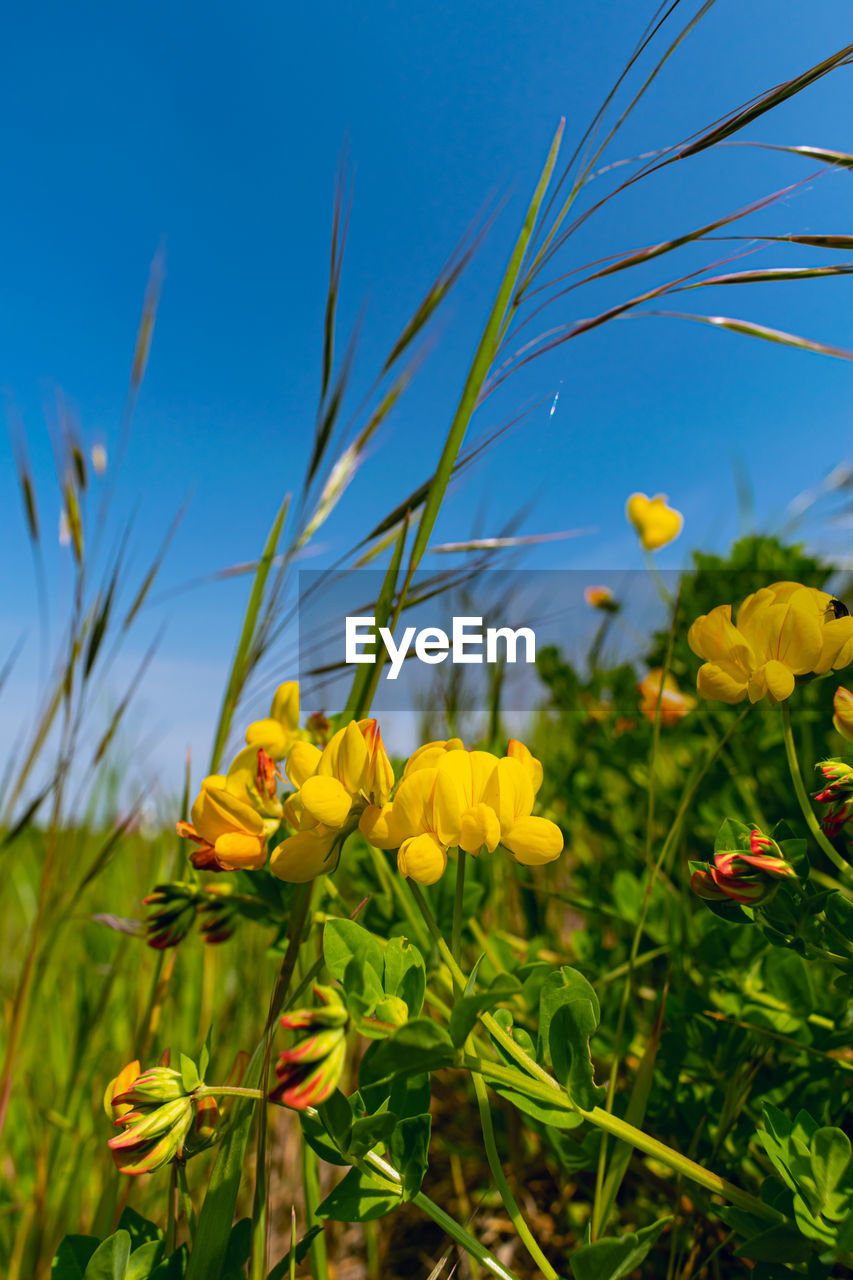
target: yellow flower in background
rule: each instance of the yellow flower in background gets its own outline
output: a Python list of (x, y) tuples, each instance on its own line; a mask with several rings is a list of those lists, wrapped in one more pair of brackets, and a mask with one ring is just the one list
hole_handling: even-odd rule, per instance
[(833, 705), (833, 725), (836, 731), (848, 742), (853, 742), (853, 693), (843, 686), (839, 686), (834, 696)]
[(269, 717), (250, 724), (246, 732), (246, 742), (249, 747), (262, 748), (273, 760), (280, 761), (286, 757), (295, 741), (303, 736), (299, 727), (300, 709), (300, 696), (298, 681), (290, 681), (281, 684), (274, 694)]
[(634, 493), (629, 498), (626, 505), (626, 516), (637, 532), (644, 550), (653, 551), (659, 549), (677, 538), (683, 527), (683, 515), (669, 505), (666, 495), (659, 494), (651, 498), (642, 493)]
[(663, 673), (661, 667), (649, 671), (642, 681), (637, 684), (640, 695), (640, 711), (652, 724), (656, 720), (658, 703), (660, 703), (660, 723), (667, 728), (675, 725), (695, 708), (696, 700), (691, 696), (681, 693), (674, 677), (669, 672), (663, 680), (663, 688), (661, 688)]
[(603, 585), (591, 585), (584, 588), (584, 599), (587, 605), (595, 609), (606, 612), (617, 612), (619, 607), (610, 588)]
[(832, 595), (794, 582), (779, 582), (749, 595), (739, 609), (736, 624), (731, 621), (731, 605), (721, 605), (695, 621), (688, 634), (689, 647), (705, 661), (697, 676), (697, 688), (702, 697), (734, 704), (748, 696), (753, 703), (767, 695), (773, 703), (786, 700), (794, 690), (796, 676), (821, 675), (849, 664), (853, 657), (853, 617), (836, 617)]

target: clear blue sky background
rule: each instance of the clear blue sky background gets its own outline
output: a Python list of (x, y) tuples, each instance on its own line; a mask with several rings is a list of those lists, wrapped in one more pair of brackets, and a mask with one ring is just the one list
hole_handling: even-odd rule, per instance
[[(431, 361), (322, 536), (322, 554), (330, 559), (429, 473), (435, 462), (472, 347), (557, 120), (564, 114), (571, 145), (627, 58), (653, 8), (633, 1), (374, 0), (362, 5), (20, 5), (6, 13), (0, 51), (3, 301), (0, 311), (0, 384), (26, 424), (50, 544), (60, 507), (43, 408), (59, 385), (77, 410), (85, 440), (115, 442), (148, 265), (162, 236), (167, 240), (167, 277), (120, 494), (122, 511), (134, 510), (138, 566), (189, 491), (193, 501), (162, 574), (165, 588), (255, 556), (282, 494), (299, 482), (313, 431), (335, 167), (346, 138), (355, 170), (355, 196), (344, 278), (342, 320), (349, 324), (368, 300), (359, 367), (367, 379), (454, 245), (489, 197), (510, 195), (505, 210), (449, 305)], [(485, 409), (475, 426), (497, 425), (521, 406), (561, 392), (554, 416), (545, 405), (456, 490), (438, 529), (441, 539), (468, 534), (474, 511), (483, 511), (483, 532), (493, 532), (526, 500), (533, 504), (524, 532), (595, 526), (597, 534), (537, 551), (531, 564), (599, 568), (641, 564), (622, 506), (631, 490), (665, 491), (686, 516), (686, 535), (662, 556), (663, 565), (680, 564), (691, 545), (722, 548), (737, 530), (732, 462), (751, 475), (759, 524), (779, 525), (787, 502), (848, 455), (853, 366), (670, 320), (640, 319), (611, 325), (534, 364)], [(721, 0), (675, 56), (609, 153), (611, 160), (668, 145), (853, 40), (848, 0)], [(149, 610), (115, 677), (115, 692), (155, 631), (168, 625), (137, 715), (169, 769), (188, 740), (203, 757), (245, 596), (245, 581), (202, 589)], [(675, 166), (608, 206), (560, 260), (560, 269), (674, 235), (816, 171), (803, 159), (736, 147)], [(691, 294), (686, 308), (745, 317), (853, 347), (853, 280), (835, 280)], [(742, 135), (755, 139), (853, 150), (853, 69), (842, 69)], [(5, 652), (22, 631), (37, 640), (35, 591), (8, 443), (0, 442), (1, 644)], [(834, 170), (748, 223), (752, 232), (851, 232), (851, 174)], [(578, 319), (677, 272), (672, 259), (652, 271), (573, 295), (542, 324)], [(0, 725), (5, 737), (33, 705), (36, 671), (25, 659), (15, 687), (0, 698)], [(750, 266), (840, 261), (845, 255), (769, 248), (749, 259)], [(67, 592), (67, 552), (50, 545), (49, 568), (54, 625)]]

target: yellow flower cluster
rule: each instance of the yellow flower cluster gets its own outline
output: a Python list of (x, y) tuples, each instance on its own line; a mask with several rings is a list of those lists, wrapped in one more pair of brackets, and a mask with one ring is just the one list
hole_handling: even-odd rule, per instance
[(543, 777), (542, 766), (522, 743), (512, 740), (505, 758), (483, 751), (467, 751), (459, 739), (425, 744), (410, 757), (393, 800), (380, 806), (372, 805), (364, 811), (359, 823), (362, 833), (376, 848), (396, 849), (399, 872), (424, 885), (439, 880), (447, 865), (447, 848), (454, 847), (476, 856), (485, 847), (490, 853), (501, 843), (519, 863), (538, 866), (559, 856), (563, 848), (562, 832), (551, 820), (532, 815), (533, 803)]
[[(544, 774), (540, 763), (522, 743), (512, 740), (504, 758), (485, 751), (467, 751), (459, 739), (424, 744), (408, 759), (398, 786), (375, 719), (352, 721), (336, 731), (322, 748), (309, 741), (307, 733), (299, 728), (299, 688), (293, 681), (277, 690), (269, 718), (252, 723), (246, 733), (247, 744), (224, 774), (204, 778), (189, 821), (176, 824), (179, 834), (197, 844), (191, 859), (197, 868), (215, 871), (258, 869), (267, 863), (267, 840), (284, 824), (293, 832), (274, 846), (269, 865), (273, 874), (290, 883), (302, 883), (335, 869), (343, 843), (358, 828), (373, 847), (396, 851), (399, 872), (424, 885), (438, 881), (446, 866), (449, 847), (475, 855), (502, 845), (519, 863), (538, 866), (559, 856), (564, 846), (558, 825), (531, 812)], [(295, 790), (282, 801), (275, 790), (282, 759), (285, 775)]]
[(251, 724), (246, 733), (247, 746), (240, 751), (224, 775), (210, 775), (203, 780), (191, 813), (191, 822), (177, 822), (177, 834), (197, 844), (191, 859), (196, 868), (214, 871), (257, 869), (265, 865), (267, 857), (267, 838), (279, 827), (283, 808), (276, 794), (277, 763), (286, 756), (294, 743), (303, 736), (299, 726), (299, 687), (297, 682), (286, 682), (276, 690), (269, 717)]
[(394, 775), (375, 719), (351, 722), (334, 734), (322, 750), (306, 741), (295, 743), (287, 758), (285, 772), (288, 779), (297, 789), (284, 804), (284, 817), (296, 833), (280, 843), (273, 852), (270, 868), (280, 879), (298, 883), (310, 880), (324, 872), (334, 870), (343, 840), (355, 828), (358, 812), (368, 803), (382, 805), (388, 798), (394, 785)]
[(767, 696), (772, 703), (782, 702), (793, 693), (796, 676), (819, 675), (848, 666), (853, 659), (853, 616), (837, 616), (836, 603), (828, 593), (793, 582), (780, 582), (753, 593), (744, 600), (733, 623), (731, 605), (721, 605), (694, 621), (688, 634), (689, 646), (704, 662), (697, 675), (697, 690), (703, 698), (735, 704), (747, 697), (754, 703)]

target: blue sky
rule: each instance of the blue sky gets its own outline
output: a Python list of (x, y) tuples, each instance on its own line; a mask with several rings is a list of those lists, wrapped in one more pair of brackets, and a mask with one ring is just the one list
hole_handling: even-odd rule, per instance
[[(0, 385), (26, 426), (50, 542), (60, 512), (44, 410), (59, 386), (77, 411), (85, 441), (115, 442), (148, 264), (164, 238), (167, 268), (154, 342), (119, 494), (119, 511), (134, 511), (137, 564), (143, 565), (181, 501), (193, 497), (161, 577), (168, 588), (256, 555), (278, 503), (303, 472), (315, 416), (334, 173), (345, 140), (354, 170), (354, 200), (340, 312), (345, 327), (367, 306), (356, 377), (367, 380), (458, 239), (489, 198), (508, 202), (439, 324), (439, 340), (405, 407), (394, 418), (322, 536), (318, 564), (341, 550), (432, 470), (474, 341), (559, 116), (572, 144), (624, 62), (653, 8), (635, 2), (373, 0), (368, 5), (20, 5), (6, 16), (0, 51), (0, 133), (5, 194), (0, 210), (4, 259), (0, 339)], [(849, 454), (852, 366), (669, 320), (639, 319), (612, 324), (531, 365), (484, 408), (474, 431), (499, 423), (542, 396), (548, 402), (456, 489), (438, 528), (439, 538), (464, 538), (477, 511), (488, 534), (529, 501), (525, 532), (594, 527), (597, 534), (540, 549), (530, 562), (545, 567), (639, 567), (638, 550), (622, 514), (627, 493), (665, 491), (686, 516), (686, 533), (661, 559), (676, 566), (692, 545), (722, 548), (737, 529), (732, 464), (752, 479), (759, 524), (779, 525), (787, 502)], [(853, 37), (847, 0), (803, 6), (787, 0), (721, 0), (674, 57), (608, 154), (612, 161), (673, 143), (774, 84), (827, 56)], [(202, 589), (149, 609), (114, 676), (117, 690), (154, 633), (167, 626), (138, 714), (167, 770), (189, 741), (203, 757), (243, 605), (245, 581)], [(735, 147), (679, 164), (606, 207), (559, 260), (554, 270), (668, 237), (812, 174), (818, 166), (794, 157)], [(842, 279), (689, 295), (689, 308), (744, 317), (852, 347), (852, 282)], [(850, 150), (851, 74), (843, 69), (749, 129), (745, 138)], [(37, 632), (35, 594), (9, 447), (0, 439), (0, 499), (4, 513), (0, 645)], [(749, 222), (750, 233), (849, 232), (851, 174), (833, 170)], [(669, 264), (571, 296), (546, 323), (579, 319), (677, 271)], [(36, 671), (24, 660), (15, 687), (0, 699), (0, 726), (7, 735), (33, 702)], [(844, 254), (768, 249), (748, 259), (751, 266), (839, 261)], [(49, 576), (54, 624), (67, 592), (67, 552), (50, 546)]]

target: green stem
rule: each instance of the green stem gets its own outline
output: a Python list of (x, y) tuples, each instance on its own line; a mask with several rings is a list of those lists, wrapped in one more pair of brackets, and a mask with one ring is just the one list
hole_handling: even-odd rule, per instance
[(853, 870), (839, 854), (823, 831), (813, 810), (803, 781), (794, 741), (788, 702), (781, 702), (783, 736), (787, 760), (795, 793), (807, 825), (817, 844), (848, 881), (853, 877)]
[(474, 1074), (472, 1078), (477, 1099), (486, 1155), (491, 1172), (506, 1210), (520, 1239), (536, 1265), (548, 1280), (558, 1280), (558, 1274), (550, 1264), (528, 1226), (513, 1195), (503, 1170), (496, 1144), (487, 1088), (481, 1076)]
[(192, 1246), (195, 1234), (195, 1214), (186, 1174), (186, 1166), (181, 1162), (176, 1163), (178, 1185), (183, 1212), (186, 1223), (190, 1246)]
[(666, 1165), (711, 1192), (725, 1198), (732, 1204), (754, 1215), (773, 1222), (781, 1221), (784, 1217), (771, 1207), (720, 1176), (710, 1171), (634, 1126), (599, 1107), (587, 1111), (573, 1104), (562, 1088), (549, 1089), (510, 1068), (483, 1060), (464, 1053), (461, 1058), (461, 1065), (470, 1071), (514, 1088), (532, 1098), (537, 1098), (563, 1110), (580, 1115), (588, 1122)]
[(451, 948), (454, 959), (459, 962), (461, 955), (461, 943), (466, 863), (466, 855), (462, 848), (457, 848), (457, 866), (453, 917), (452, 924)]
[[(502, 1265), (472, 1236), (449, 1215), (422, 1192), (418, 1192), (412, 1199), (413, 1203), (484, 1267), (491, 1275), (496, 1276), (501, 1280), (519, 1280), (514, 1274)], [(364, 1162), (370, 1165), (372, 1169), (399, 1186), (401, 1182), (399, 1173), (386, 1161), (375, 1152), (369, 1152), (364, 1158)]]
[(170, 1167), (170, 1173), (167, 1204), (167, 1221), (165, 1235), (165, 1254), (168, 1258), (175, 1251), (176, 1245), (177, 1219), (177, 1166), (173, 1160)]
[[(310, 1229), (317, 1221), (315, 1211), (321, 1200), (318, 1159), (313, 1149), (303, 1140), (301, 1144), (302, 1150), (302, 1176), (306, 1227)], [(310, 1271), (313, 1280), (328, 1280), (328, 1259), (323, 1220), (319, 1220), (321, 1231), (313, 1238), (309, 1247)]]

